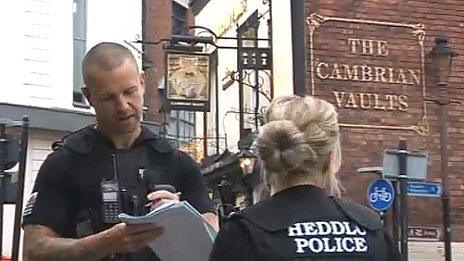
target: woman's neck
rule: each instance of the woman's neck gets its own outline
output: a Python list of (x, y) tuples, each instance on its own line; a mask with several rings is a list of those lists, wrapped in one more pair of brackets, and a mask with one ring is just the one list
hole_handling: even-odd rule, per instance
[(301, 176), (303, 177), (290, 177), (282, 178), (278, 180), (277, 179), (273, 182), (271, 182), (275, 185), (271, 185), (270, 188), (271, 189), (270, 194), (273, 195), (278, 192), (283, 190), (289, 188), (302, 185), (310, 185), (317, 186), (316, 182), (310, 179), (306, 176)]

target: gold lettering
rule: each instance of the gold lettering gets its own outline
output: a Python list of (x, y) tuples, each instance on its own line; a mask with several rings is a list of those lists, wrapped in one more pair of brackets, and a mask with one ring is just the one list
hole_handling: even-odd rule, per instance
[(374, 109), (379, 110), (385, 110), (385, 106), (383, 105), (379, 105), (379, 95), (374, 93), (375, 94), (368, 94), (374, 96)]
[(232, 22), (235, 16), (237, 11), (236, 7), (234, 7), (231, 11), (228, 16), (229, 16), (228, 18), (229, 20), (227, 21), (229, 25), (231, 22), (231, 20)]
[(358, 105), (356, 103), (355, 97), (353, 93), (349, 93), (348, 100), (345, 106), (345, 108), (358, 108)]
[(234, 24), (245, 12), (247, 8), (247, 0), (241, 0), (241, 1), (235, 4), (230, 12), (224, 16), (225, 18), (226, 19), (222, 20), (220, 24), (213, 27), (217, 28), (217, 35), (220, 36), (224, 34), (227, 30), (231, 28)]
[(329, 65), (328, 64), (324, 62), (321, 62), (317, 64), (316, 68), (316, 72), (319, 78), (324, 79), (328, 78), (329, 76), (328, 74), (322, 75), (321, 71), (321, 67), (323, 66), (327, 69)]
[(393, 105), (394, 101), (395, 101), (399, 98), (395, 95), (392, 95), (388, 94), (385, 96), (386, 98), (389, 102), (390, 106), (389, 105), (388, 110), (394, 110), (394, 106)]
[(345, 94), (345, 92), (332, 91), (333, 95), (334, 94), (337, 104), (338, 108), (341, 108), (342, 106), (342, 99), (344, 98)]
[(388, 68), (389, 76), (389, 82), (387, 83), (394, 83), (394, 68), (390, 68), (392, 67)]
[(421, 81), (420, 78), (421, 74), (420, 70), (410, 70), (412, 69), (408, 70), (410, 77), (411, 75), (410, 80), (410, 84), (415, 84), (420, 85)]
[(246, 10), (247, 6), (247, 0), (242, 0), (241, 3), (241, 11), (244, 12)]
[(377, 51), (378, 56), (382, 56), (386, 57), (389, 53), (388, 47), (388, 43), (389, 42), (380, 40), (381, 41), (377, 41)]
[(346, 64), (342, 64), (343, 72), (343, 80), (350, 80), (357, 81), (359, 80), (358, 73), (358, 65), (353, 65), (350, 71), (350, 65)]
[(362, 65), (355, 65), (334, 63), (320, 62), (315, 67), (315, 71), (318, 78), (323, 79), (328, 79), (350, 81), (374, 82), (383, 83), (394, 84), (421, 85), (421, 70), (389, 67)]
[(385, 77), (386, 69), (383, 67), (375, 67), (375, 82), (379, 82), (386, 83), (387, 81), (387, 79)]
[(350, 50), (351, 55), (352, 54), (357, 54), (359, 50), (358, 49), (359, 45), (361, 48), (361, 53), (364, 55), (370, 55), (381, 56), (385, 57), (389, 54), (388, 43), (387, 41), (382, 40), (360, 39), (353, 38), (349, 38), (347, 42)]
[(357, 52), (357, 45), (361, 43), (361, 40), (359, 39), (349, 38), (348, 41), (348, 45), (350, 45), (350, 51), (352, 54), (356, 54)]
[(332, 91), (335, 98), (335, 104), (339, 109), (343, 108), (350, 109), (374, 110), (389, 111), (393, 111), (397, 110), (403, 112), (407, 112), (410, 107), (408, 103), (408, 96), (404, 95), (387, 94), (385, 95), (374, 93), (350, 92), (349, 93), (337, 91)]
[(339, 79), (337, 80), (343, 79), (340, 73), (340, 71), (337, 63), (334, 63), (332, 66), (332, 72), (329, 78), (330, 79)]
[(373, 42), (375, 42), (372, 40), (362, 39), (362, 51), (363, 55), (374, 55), (374, 50), (373, 46), (374, 46)]
[(372, 68), (366, 65), (362, 65), (361, 67), (362, 73), (362, 81), (367, 82), (369, 82), (373, 80), (372, 69)]
[[(358, 93), (360, 100), (360, 106), (362, 109), (366, 109), (367, 110), (371, 109), (371, 102), (370, 95), (367, 93)], [(368, 100), (368, 102), (369, 102), (367, 106), (365, 105), (364, 100), (364, 96), (367, 96)]]
[(400, 105), (398, 109), (401, 111), (407, 112), (407, 110), (409, 107), (409, 105), (407, 101), (408, 101), (408, 97), (405, 95), (399, 95), (398, 97), (398, 101), (399, 105)]
[(403, 69), (399, 68), (398, 71), (398, 77), (396, 81), (396, 83), (401, 84), (409, 84), (409, 82), (408, 82), (404, 73)]

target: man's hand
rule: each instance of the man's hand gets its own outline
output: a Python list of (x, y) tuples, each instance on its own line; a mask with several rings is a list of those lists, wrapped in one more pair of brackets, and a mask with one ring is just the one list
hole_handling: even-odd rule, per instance
[(128, 225), (124, 223), (119, 223), (111, 228), (94, 235), (79, 239), (62, 238), (51, 229), (47, 227), (38, 225), (29, 225), (24, 228), (24, 241), (23, 260), (30, 261), (50, 261), (55, 260), (78, 261), (86, 260), (87, 261), (99, 260), (113, 253), (118, 253), (133, 252), (145, 246), (151, 241), (163, 233), (163, 228), (153, 224), (135, 225)]
[(203, 218), (217, 231), (219, 231), (219, 226), (218, 217), (215, 213), (209, 212), (202, 214)]
[(107, 235), (111, 240), (112, 244), (112, 248), (114, 252), (122, 253), (129, 252), (134, 252), (145, 246), (150, 242), (163, 233), (163, 228), (155, 224), (133, 224), (119, 223), (114, 226), (107, 231)]
[(151, 192), (151, 193), (147, 195), (147, 199), (150, 201), (149, 205), (151, 205), (151, 209), (157, 208), (159, 206), (167, 202), (172, 201), (179, 201), (181, 193), (180, 192), (174, 193), (169, 192), (165, 190), (159, 190), (157, 191)]
[[(179, 201), (181, 193), (180, 192), (174, 193), (169, 192), (165, 190), (158, 190), (147, 195), (147, 199), (151, 201), (148, 205), (151, 205), (151, 209), (153, 209), (163, 204), (164, 203), (171, 201)], [(202, 214), (202, 215), (205, 220), (217, 231), (219, 230), (218, 216), (214, 213), (207, 212), (209, 213), (207, 213)]]

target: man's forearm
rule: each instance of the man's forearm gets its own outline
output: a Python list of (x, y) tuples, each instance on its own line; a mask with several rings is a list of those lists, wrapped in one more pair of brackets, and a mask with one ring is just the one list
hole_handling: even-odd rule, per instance
[(55, 235), (50, 235), (48, 228), (36, 226), (29, 231), (28, 236), (30, 238), (25, 238), (24, 260), (28, 261), (57, 260), (81, 261), (84, 260), (98, 260), (112, 253), (110, 245), (110, 241), (106, 231), (104, 231), (98, 234), (79, 239), (60, 238)]

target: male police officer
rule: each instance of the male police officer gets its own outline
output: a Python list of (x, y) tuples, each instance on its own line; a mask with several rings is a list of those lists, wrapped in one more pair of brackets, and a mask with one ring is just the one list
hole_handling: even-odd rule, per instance
[(85, 86), (84, 93), (96, 112), (97, 123), (74, 133), (64, 140), (64, 146), (48, 156), (40, 169), (33, 192), (24, 212), (24, 260), (92, 260), (109, 259), (156, 260), (156, 255), (145, 245), (164, 232), (163, 228), (153, 225), (132, 225), (108, 222), (103, 205), (106, 197), (102, 192), (102, 182), (112, 181), (120, 187), (122, 192), (114, 199), (120, 199), (122, 211), (138, 214), (142, 213), (146, 205), (155, 205), (167, 200), (179, 200), (179, 194), (166, 191), (154, 191), (150, 189), (157, 184), (170, 184), (182, 193), (181, 198), (188, 201), (201, 212), (206, 220), (217, 228), (217, 219), (212, 202), (206, 197), (206, 190), (197, 166), (191, 158), (170, 146), (167, 141), (155, 135), (141, 125), (144, 84), (143, 77), (139, 74), (136, 61), (129, 50), (122, 45), (107, 42), (98, 44), (88, 51), (84, 59), (82, 67)]

